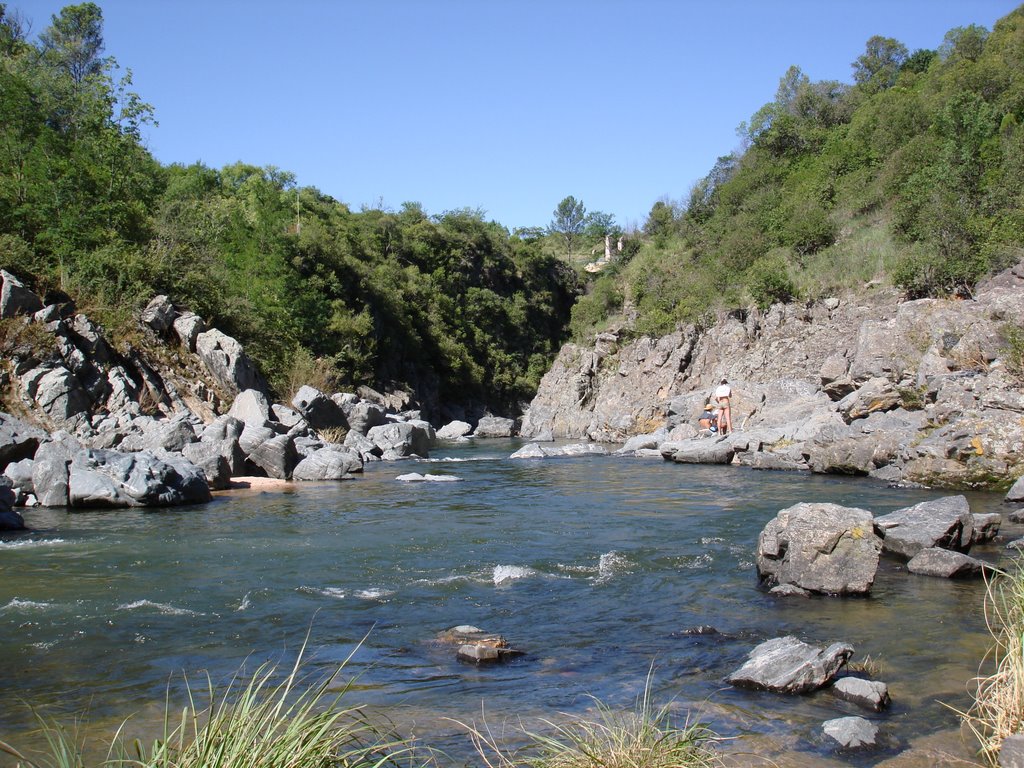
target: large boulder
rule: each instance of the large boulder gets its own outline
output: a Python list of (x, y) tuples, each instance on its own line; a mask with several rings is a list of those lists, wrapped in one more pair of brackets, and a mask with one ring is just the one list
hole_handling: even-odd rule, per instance
[(184, 458), (202, 470), (211, 489), (220, 490), (228, 488), (236, 466), (240, 468), (237, 474), (241, 474), (241, 467), (244, 467), (244, 460), (236, 440), (226, 440), (222, 441), (208, 441), (191, 443), (183, 447), (181, 452)]
[(384, 407), (375, 403), (364, 401), (358, 401), (348, 405), (345, 413), (349, 426), (350, 432), (362, 435), (368, 435), (371, 429), (388, 423)]
[(158, 336), (165, 336), (172, 327), (177, 313), (168, 296), (164, 295), (158, 295), (152, 299), (142, 312), (140, 318), (141, 322), (148, 327)]
[(32, 459), (23, 459), (16, 462), (9, 463), (2, 473), (11, 481), (11, 487), (15, 494), (15, 505), (23, 505), (27, 497), (34, 494), (34, 487), (32, 479), (32, 470), (34, 463)]
[(39, 297), (29, 289), (15, 276), (0, 268), (0, 318), (10, 318), (20, 315), (28, 315), (33, 314), (43, 308), (43, 304)]
[(40, 444), (48, 438), (47, 433), (7, 413), (0, 412), (0, 468), (5, 467), (8, 463), (26, 458), (32, 458)]
[(175, 505), (204, 502), (210, 499), (209, 489), (205, 481), (198, 484), (194, 466), (186, 470), (187, 459), (173, 465), (149, 452), (128, 453), (98, 449), (89, 449), (77, 453), (71, 462), (69, 474), (69, 492), (71, 505), (77, 507), (123, 507)]
[(173, 320), (173, 327), (182, 345), (192, 352), (196, 352), (196, 341), (199, 334), (208, 330), (204, 321), (198, 316), (191, 312), (184, 312)]
[(730, 464), (735, 456), (735, 450), (731, 442), (725, 438), (705, 438), (663, 443), (659, 449), (663, 458), (677, 463), (696, 464)]
[(53, 440), (43, 443), (36, 453), (32, 468), (33, 484), (37, 499), (42, 506), (53, 507), (65, 507), (70, 505), (69, 487), (69, 467), (75, 454), (83, 449), (76, 439), (66, 433), (58, 432), (53, 435)]
[(266, 392), (268, 388), (265, 380), (245, 353), (240, 342), (216, 329), (212, 329), (196, 335), (196, 352), (217, 384), (228, 393), (234, 394), (250, 389)]
[(310, 453), (297, 464), (292, 473), (292, 480), (339, 480), (351, 478), (351, 473), (362, 471), (363, 463), (358, 453), (354, 450), (332, 446), (319, 449)]
[(261, 426), (272, 420), (271, 404), (268, 398), (262, 391), (255, 389), (246, 389), (236, 396), (227, 414), (247, 425), (254, 424)]
[(306, 420), (315, 429), (347, 428), (348, 424), (343, 410), (332, 398), (314, 387), (303, 385), (293, 398), (292, 405)]
[(37, 404), (53, 423), (73, 429), (86, 422), (91, 403), (90, 397), (74, 374), (62, 365), (47, 364), (30, 371), (21, 378), (22, 394)]
[(786, 636), (765, 641), (752, 650), (746, 663), (726, 678), (731, 685), (784, 693), (803, 693), (816, 690), (828, 684), (842, 668), (853, 654), (854, 648), (846, 643), (834, 643), (827, 648), (823, 649), (805, 643), (792, 636)]
[(428, 432), (421, 427), (409, 422), (401, 422), (388, 424), (371, 428), (367, 436), (383, 453), (386, 457), (390, 456), (396, 458), (415, 456), (425, 458), (429, 456), (430, 440)]
[(489, 415), (481, 418), (478, 422), (473, 434), (475, 437), (488, 438), (497, 438), (510, 437), (514, 434), (515, 428), (515, 423), (513, 419), (506, 418)]
[(247, 452), (248, 461), (257, 466), (269, 477), (286, 480), (291, 479), (292, 473), (298, 462), (298, 456), (294, 443), (294, 439), (288, 435), (277, 435), (262, 441)]
[(468, 422), (457, 420), (450, 422), (437, 431), (436, 438), (444, 440), (450, 440), (464, 437), (472, 432), (472, 427)]
[(974, 521), (966, 497), (958, 495), (920, 503), (874, 518), (875, 531), (883, 538), (883, 550), (909, 559), (925, 548), (936, 547), (965, 553), (970, 547), (974, 534)]
[(875, 578), (882, 541), (873, 531), (873, 517), (870, 511), (827, 503), (799, 503), (779, 512), (763, 529), (758, 539), (757, 566), (760, 579), (771, 584), (791, 584), (813, 592), (829, 594), (863, 594), (869, 591)]

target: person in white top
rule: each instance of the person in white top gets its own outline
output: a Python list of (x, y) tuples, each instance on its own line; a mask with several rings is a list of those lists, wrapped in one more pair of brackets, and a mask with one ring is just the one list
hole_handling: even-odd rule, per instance
[(730, 404), (732, 395), (732, 391), (727, 379), (723, 378), (714, 392), (713, 397), (719, 408), (718, 424), (719, 430), (719, 434), (723, 435), (732, 433), (731, 415), (731, 409)]

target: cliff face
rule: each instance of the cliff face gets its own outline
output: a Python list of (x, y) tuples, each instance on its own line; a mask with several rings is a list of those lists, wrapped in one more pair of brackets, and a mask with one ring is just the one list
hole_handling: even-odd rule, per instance
[(775, 305), (763, 314), (754, 310), (722, 317), (710, 329), (687, 328), (664, 337), (628, 339), (623, 332), (600, 334), (591, 348), (567, 344), (544, 379), (522, 423), (522, 435), (618, 442), (663, 428), (675, 439), (691, 437), (704, 402), (720, 379), (727, 378), (733, 387), (734, 462), (754, 466), (874, 475), (887, 480), (951, 487), (1000, 485), (1024, 472), (1024, 402), (1019, 358), (1015, 359), (1007, 328), (1024, 323), (1024, 263), (981, 286), (974, 299), (901, 301), (891, 292), (828, 299), (809, 305)]

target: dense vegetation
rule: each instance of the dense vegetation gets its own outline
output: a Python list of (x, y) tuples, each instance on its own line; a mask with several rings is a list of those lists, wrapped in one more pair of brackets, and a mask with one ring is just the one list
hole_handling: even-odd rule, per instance
[(990, 33), (978, 25), (950, 30), (937, 50), (908, 51), (898, 40), (875, 36), (853, 64), (853, 84), (813, 82), (794, 65), (782, 76), (776, 97), (739, 128), (741, 148), (719, 160), (682, 202), (655, 202), (645, 225), (645, 245), (636, 258), (600, 275), (574, 310), (573, 327), (579, 337), (623, 314), (635, 316), (638, 332), (664, 333), (680, 322), (700, 322), (716, 309), (825, 295), (877, 281), (894, 284), (911, 297), (968, 293), (982, 276), (1020, 260), (1024, 247), (1024, 7), (999, 21)]
[(419, 204), (405, 203), (400, 210), (355, 211), (311, 187), (298, 187), (290, 173), (238, 163), (218, 170), (199, 165), (161, 167), (140, 143), (143, 127), (152, 120), (154, 110), (131, 91), (131, 72), (115, 81), (116, 61), (102, 57), (102, 14), (94, 3), (65, 7), (35, 43), (26, 40), (19, 15), (0, 4), (0, 264), (43, 292), (65, 292), (114, 331), (159, 292), (241, 340), (284, 396), (294, 381), (340, 387), (363, 385), (413, 388), (425, 404), (473, 404), (509, 412), (530, 395), (562, 341), (579, 284), (574, 270), (554, 256), (543, 237), (516, 237), (475, 210), (457, 210), (429, 217)]

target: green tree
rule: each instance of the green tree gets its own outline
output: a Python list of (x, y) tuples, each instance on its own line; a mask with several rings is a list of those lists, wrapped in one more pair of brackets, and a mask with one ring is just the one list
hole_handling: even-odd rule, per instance
[(44, 54), (67, 73), (76, 84), (81, 84), (87, 76), (99, 74), (104, 66), (100, 55), (104, 49), (102, 26), (103, 22), (101, 9), (91, 1), (77, 5), (65, 6), (58, 15), (53, 15), (51, 25), (40, 36)]
[(559, 236), (565, 244), (567, 256), (571, 256), (573, 246), (585, 228), (586, 210), (582, 201), (578, 201), (572, 196), (568, 196), (561, 201), (553, 212), (554, 217), (548, 227), (549, 233)]
[(889, 88), (895, 84), (896, 78), (908, 55), (906, 46), (892, 38), (875, 35), (867, 41), (865, 52), (852, 63), (854, 79), (857, 84), (870, 92), (875, 92)]

